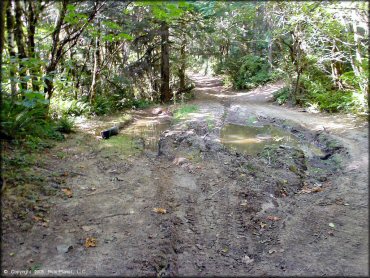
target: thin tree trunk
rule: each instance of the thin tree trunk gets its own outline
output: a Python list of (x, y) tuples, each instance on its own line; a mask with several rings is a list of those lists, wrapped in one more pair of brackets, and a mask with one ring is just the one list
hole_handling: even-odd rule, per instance
[(40, 89), (40, 85), (38, 80), (39, 70), (39, 66), (36, 62), (36, 58), (37, 58), (35, 50), (35, 38), (36, 26), (38, 19), (38, 13), (42, 11), (39, 11), (35, 10), (35, 6), (36, 2), (30, 1), (28, 3), (28, 30), (27, 34), (28, 42), (28, 51), (29, 57), (34, 58), (35, 62), (31, 69), (30, 68), (32, 79), (32, 90), (35, 91), (39, 91)]
[(164, 102), (169, 102), (171, 98), (171, 94), (169, 84), (170, 77), (169, 60), (169, 29), (168, 25), (164, 20), (161, 24), (161, 91), (161, 101)]
[[(4, 43), (4, 29), (5, 23), (4, 25), (5, 17), (5, 12), (7, 4), (7, 2), (3, 1), (1, 1), (0, 6), (0, 56), (1, 54), (0, 63), (0, 67), (1, 69), (2, 62)], [(0, 83), (2, 80), (2, 71), (0, 71)]]
[(269, 71), (271, 72), (273, 68), (272, 50), (273, 43), (271, 37), (271, 35), (268, 35), (268, 55)]
[(96, 37), (95, 43), (94, 58), (94, 64), (92, 76), (92, 82), (91, 84), (89, 96), (90, 96), (90, 102), (91, 104), (94, 100), (96, 93), (96, 87), (97, 81), (99, 78), (99, 69), (98, 69), (100, 62), (100, 50), (99, 37)]
[(24, 92), (27, 88), (27, 84), (25, 81), (26, 72), (26, 68), (22, 65), (22, 59), (26, 58), (26, 51), (23, 32), (22, 12), (22, 8), (19, 0), (15, 0), (15, 27), (14, 31), (15, 39), (17, 44), (19, 61), (19, 68), (20, 84), (21, 92)]
[(186, 42), (185, 34), (184, 37), (182, 41), (180, 52), (180, 61), (179, 76), (180, 82), (179, 87), (179, 91), (183, 91), (185, 88), (185, 80), (186, 62), (186, 46), (187, 40)]
[[(340, 75), (342, 74), (342, 66), (340, 62), (335, 60), (332, 60), (331, 63), (332, 76), (333, 82), (336, 87), (340, 89), (343, 89), (343, 85), (340, 79)], [(332, 56), (335, 57), (335, 55), (338, 51), (338, 49), (336, 45), (336, 41), (334, 39), (333, 41), (332, 52)]]
[(11, 90), (11, 95), (13, 100), (14, 100), (17, 94), (17, 89), (15, 81), (15, 77), (16, 73), (14, 63), (15, 57), (16, 59), (16, 54), (14, 46), (14, 16), (12, 12), (12, 9), (11, 0), (9, 0), (7, 3), (6, 13), (7, 17), (7, 31), (8, 49), (10, 57), (10, 65), (9, 70)]

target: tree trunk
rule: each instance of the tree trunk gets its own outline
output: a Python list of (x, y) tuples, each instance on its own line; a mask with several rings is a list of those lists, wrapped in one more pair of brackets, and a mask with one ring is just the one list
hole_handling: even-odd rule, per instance
[[(0, 6), (0, 56), (1, 54), (0, 63), (0, 67), (1, 69), (2, 62), (4, 43), (4, 29), (5, 23), (4, 25), (5, 17), (5, 12), (7, 4), (7, 2), (3, 1), (1, 1)], [(0, 83), (2, 80), (2, 71), (0, 71)]]
[(273, 68), (273, 64), (272, 51), (273, 41), (272, 43), (271, 35), (268, 35), (268, 55), (269, 71), (271, 72)]
[[(339, 61), (333, 60), (332, 59), (331, 64), (332, 76), (333, 82), (336, 87), (340, 89), (343, 89), (343, 85), (340, 79), (340, 75), (342, 74), (342, 65)], [(333, 41), (332, 51), (332, 55), (335, 59), (335, 56), (338, 51), (338, 49), (336, 45), (336, 41), (334, 39)]]
[(26, 72), (26, 68), (22, 65), (22, 59), (26, 58), (26, 51), (23, 32), (22, 11), (23, 13), (22, 8), (19, 0), (15, 0), (15, 27), (14, 31), (15, 39), (17, 44), (19, 61), (19, 68), (20, 84), (21, 92), (24, 92), (27, 88), (27, 84), (25, 81)]
[(53, 78), (54, 74), (53, 73), (55, 70), (58, 62), (62, 53), (62, 48), (58, 47), (59, 39), (60, 41), (59, 36), (64, 19), (66, 14), (68, 1), (64, 0), (62, 4), (62, 7), (60, 11), (58, 19), (56, 21), (56, 25), (52, 35), (52, 46), (50, 56), (50, 61), (47, 67), (46, 66), (45, 74), (47, 78), (46, 80), (45, 78), (45, 85), (46, 85), (44, 89), (45, 94), (45, 98), (49, 100), (51, 98), (54, 88)]
[[(8, 49), (11, 62), (12, 60), (14, 61), (16, 57), (16, 54), (14, 46), (14, 16), (12, 12), (12, 8), (11, 1), (9, 0), (7, 3), (6, 13), (7, 17), (7, 30)], [(11, 93), (12, 99), (14, 100), (17, 94), (17, 89), (15, 81), (15, 77), (16, 73), (14, 63), (10, 62), (9, 73), (10, 77)]]
[(94, 100), (96, 93), (96, 88), (97, 82), (99, 79), (99, 74), (100, 70), (99, 68), (101, 59), (100, 56), (100, 42), (99, 44), (100, 39), (97, 35), (95, 42), (94, 59), (94, 63), (92, 77), (92, 81), (90, 89), (89, 98), (90, 96), (90, 102), (91, 104)]
[(161, 101), (164, 102), (169, 102), (171, 98), (171, 93), (169, 85), (170, 76), (169, 59), (169, 29), (168, 25), (164, 20), (161, 24), (161, 78), (161, 90), (160, 88), (161, 96)]
[(37, 5), (39, 4), (32, 1), (28, 1), (28, 30), (27, 34), (28, 44), (28, 51), (29, 57), (34, 59), (35, 62), (30, 69), (32, 78), (32, 90), (35, 91), (39, 91), (40, 89), (40, 84), (38, 80), (39, 70), (40, 67), (36, 61), (37, 55), (36, 57), (35, 46), (35, 38), (36, 26), (38, 19), (38, 15), (41, 11), (35, 9), (35, 4)]
[(185, 36), (182, 41), (180, 52), (180, 61), (179, 76), (180, 82), (179, 87), (179, 91), (183, 91), (185, 89), (186, 81), (185, 83), (186, 59), (186, 44), (187, 42)]

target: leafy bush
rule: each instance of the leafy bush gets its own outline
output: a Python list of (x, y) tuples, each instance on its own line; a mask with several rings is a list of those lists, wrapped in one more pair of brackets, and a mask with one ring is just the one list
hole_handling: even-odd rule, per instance
[(271, 79), (269, 72), (269, 66), (267, 62), (263, 58), (256, 56), (248, 55), (242, 58), (242, 64), (237, 75), (235, 80), (235, 84), (237, 89), (249, 89), (261, 84), (265, 84), (267, 82)]
[(62, 133), (71, 133), (74, 126), (74, 122), (69, 118), (65, 116), (59, 119), (56, 124), (56, 130)]
[(275, 101), (280, 105), (281, 105), (287, 102), (291, 97), (291, 91), (289, 87), (284, 87), (280, 89), (273, 94), (274, 101)]
[(90, 112), (90, 108), (88, 103), (81, 101), (83, 100), (70, 99), (66, 99), (55, 97), (51, 100), (51, 102), (50, 107), (52, 112), (58, 115), (59, 116), (78, 116), (89, 113)]
[(92, 113), (98, 115), (104, 115), (114, 111), (115, 109), (115, 103), (112, 98), (106, 97), (108, 96), (97, 95), (92, 105), (91, 110)]
[(135, 98), (132, 102), (132, 106), (136, 107), (134, 108), (144, 109), (150, 107), (152, 104), (152, 102), (148, 100), (144, 99), (141, 99), (137, 100)]
[(240, 55), (234, 54), (225, 59), (224, 63), (220, 63), (216, 65), (215, 70), (216, 73), (226, 75), (225, 82), (227, 83), (231, 83), (234, 88), (239, 89), (250, 89), (259, 85), (264, 84), (272, 79), (271, 75), (269, 71), (269, 65), (266, 60), (261, 57), (252, 55), (247, 55), (241, 58), (240, 59)]
[(1, 126), (0, 137), (4, 139), (19, 139), (28, 138), (28, 136), (43, 138), (57, 139), (59, 140), (63, 138), (63, 137), (55, 128), (54, 122), (47, 118), (47, 106), (43, 104), (39, 103), (32, 107), (28, 107), (28, 104), (25, 105), (24, 101), (13, 103), (9, 100), (5, 99), (3, 101), (1, 112)]

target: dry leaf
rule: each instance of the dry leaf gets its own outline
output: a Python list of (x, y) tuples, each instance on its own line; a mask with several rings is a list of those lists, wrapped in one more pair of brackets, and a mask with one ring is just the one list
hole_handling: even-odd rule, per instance
[(273, 221), (278, 221), (282, 218), (275, 216), (268, 216), (267, 219)]
[(73, 196), (72, 190), (68, 188), (63, 188), (62, 190), (66, 195), (69, 199), (70, 198)]
[(92, 247), (96, 247), (96, 243), (97, 241), (96, 239), (92, 237), (87, 237), (89, 238), (86, 238), (84, 245), (87, 248)]
[(32, 219), (37, 222), (40, 222), (45, 220), (41, 217), (36, 216), (32, 216)]
[(305, 186), (298, 192), (301, 193), (312, 193), (312, 192), (314, 193), (323, 191), (324, 190), (320, 187), (317, 187), (309, 188)]
[(163, 214), (167, 213), (166, 209), (162, 208), (154, 208), (153, 211), (154, 212), (158, 213)]
[(260, 227), (263, 228), (266, 226), (267, 226), (267, 224), (262, 222), (260, 222)]

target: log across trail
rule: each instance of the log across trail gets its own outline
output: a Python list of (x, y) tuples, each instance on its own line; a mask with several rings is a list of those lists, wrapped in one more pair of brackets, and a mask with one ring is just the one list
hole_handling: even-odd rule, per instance
[[(280, 83), (272, 84), (247, 92), (236, 92), (224, 89), (218, 78), (193, 74), (191, 78), (196, 82), (195, 99), (191, 103), (197, 110), (163, 130), (160, 137), (161, 148), (160, 156), (155, 150), (134, 148), (123, 132), (107, 140), (98, 140), (82, 129), (57, 146), (55, 151), (66, 153), (63, 158), (45, 154), (45, 168), (58, 177), (61, 194), (52, 198), (50, 213), (26, 232), (16, 227), (4, 227), (2, 242), (3, 268), (9, 270), (22, 266), (26, 269), (37, 264), (40, 270), (69, 270), (74, 275), (206, 276), (313, 275), (352, 275), (363, 276), (368, 274), (368, 144), (367, 123), (344, 115), (312, 114), (270, 103), (272, 93), (281, 87)], [(254, 153), (238, 148), (229, 148), (222, 139), (227, 125), (232, 125), (228, 135), (233, 141), (253, 144), (252, 150), (267, 142), (272, 142)], [(248, 132), (256, 131), (258, 138), (247, 136), (243, 126), (249, 126)], [(325, 160), (319, 158), (328, 153), (332, 154)], [(315, 146), (322, 153), (315, 153)], [(161, 115), (152, 115), (151, 120)]]

